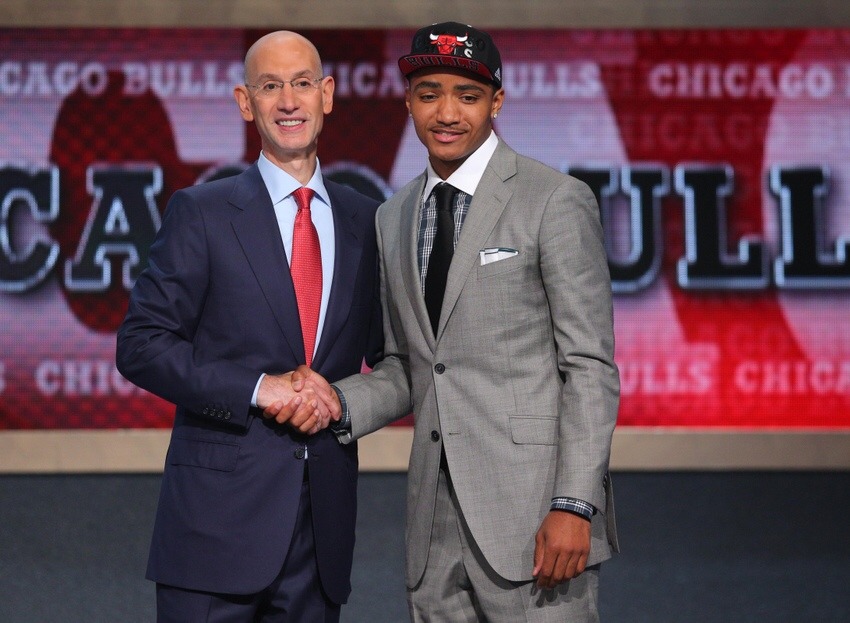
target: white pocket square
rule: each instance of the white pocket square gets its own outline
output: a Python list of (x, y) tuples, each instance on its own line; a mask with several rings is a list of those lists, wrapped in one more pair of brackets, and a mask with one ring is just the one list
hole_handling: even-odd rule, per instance
[(479, 250), (480, 265), (482, 266), (516, 256), (520, 252), (511, 248), (499, 247), (497, 248), (486, 248), (480, 251)]

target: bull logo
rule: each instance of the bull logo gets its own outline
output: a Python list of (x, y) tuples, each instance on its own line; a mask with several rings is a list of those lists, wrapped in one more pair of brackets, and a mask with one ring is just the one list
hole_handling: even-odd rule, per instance
[(462, 37), (447, 34), (439, 35), (430, 34), (430, 38), (433, 45), (437, 46), (437, 49), (440, 54), (449, 55), (453, 55), (455, 48), (465, 44), (468, 38), (468, 34)]

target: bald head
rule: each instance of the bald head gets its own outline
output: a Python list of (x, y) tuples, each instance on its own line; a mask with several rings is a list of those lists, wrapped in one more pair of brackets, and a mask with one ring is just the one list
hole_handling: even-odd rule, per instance
[(322, 76), (322, 67), (319, 53), (315, 46), (306, 38), (297, 33), (289, 31), (276, 31), (263, 36), (254, 43), (247, 51), (244, 62), (245, 81), (250, 84), (257, 76), (257, 58), (270, 54), (286, 53), (301, 56), (307, 64), (309, 69), (314, 72), (316, 76)]
[(333, 108), (334, 79), (330, 76), (323, 76), (321, 61), (316, 47), (302, 35), (288, 31), (276, 31), (261, 37), (249, 48), (245, 58), (245, 83), (234, 87), (234, 95), (243, 119), (256, 125), (261, 139), (262, 151), (266, 158), (304, 184), (308, 183), (316, 168), (318, 138), (323, 127), (324, 118)]

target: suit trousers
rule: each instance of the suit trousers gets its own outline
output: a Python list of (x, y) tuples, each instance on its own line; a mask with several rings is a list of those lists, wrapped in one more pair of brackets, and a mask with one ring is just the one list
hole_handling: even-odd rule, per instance
[(408, 601), (411, 620), (415, 623), (476, 623), (485, 621), (493, 623), (599, 623), (597, 606), (599, 566), (590, 567), (578, 577), (553, 589), (539, 589), (534, 581), (512, 582), (501, 577), (492, 569), (477, 546), (462, 515), (447, 470), (441, 466), (438, 480), (435, 513), (427, 563), (424, 574), (418, 585), (408, 590)]
[(245, 595), (234, 595), (210, 593), (195, 591), (157, 584), (157, 623), (250, 623), (338, 623), (340, 616), (340, 606), (329, 601), (321, 590), (316, 561), (309, 484), (306, 479), (302, 485), (297, 519), (290, 547), (281, 572), (270, 586), (260, 593)]

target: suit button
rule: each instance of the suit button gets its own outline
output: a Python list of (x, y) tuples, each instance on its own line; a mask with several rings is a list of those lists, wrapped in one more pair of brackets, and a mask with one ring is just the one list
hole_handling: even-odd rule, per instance
[(209, 409), (208, 407), (204, 407), (203, 411), (202, 409), (202, 414), (204, 415), (208, 415), (209, 413)]
[(445, 365), (441, 363), (439, 363), (435, 365), (434, 370), (439, 374), (443, 374), (445, 371)]
[(305, 451), (303, 447), (299, 447), (294, 451), (294, 455), (296, 459), (303, 459), (305, 454)]
[(432, 441), (437, 442), (440, 440), (440, 435), (438, 431), (434, 430), (431, 433), (431, 437)]

